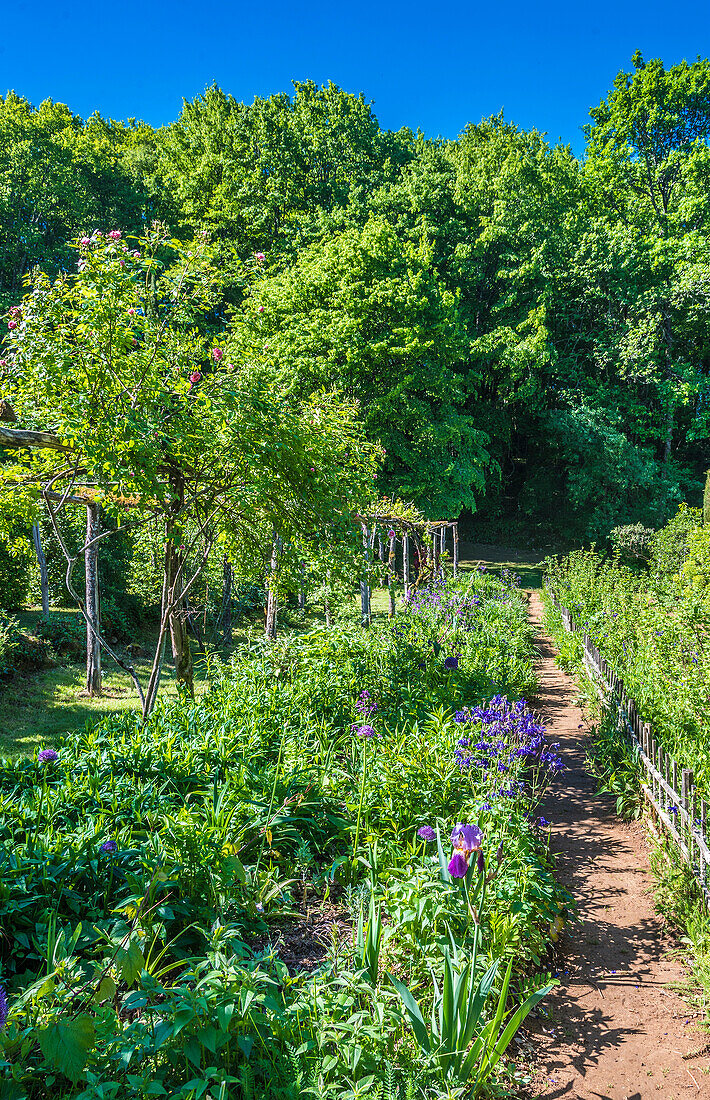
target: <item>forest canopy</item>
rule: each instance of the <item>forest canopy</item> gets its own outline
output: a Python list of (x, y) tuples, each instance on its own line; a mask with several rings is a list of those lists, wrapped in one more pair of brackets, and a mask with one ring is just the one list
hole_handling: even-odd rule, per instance
[(204, 338), (230, 330), (229, 357), (277, 377), (283, 396), (301, 402), (327, 390), (360, 407), (368, 438), (386, 450), (379, 489), (409, 500), (429, 516), (471, 514), (478, 537), (600, 539), (619, 523), (661, 524), (684, 499), (696, 500), (710, 453), (707, 433), (710, 287), (710, 64), (702, 59), (668, 68), (638, 55), (590, 115), (584, 156), (497, 116), (469, 125), (456, 141), (382, 130), (366, 97), (308, 81), (246, 106), (215, 85), (184, 106), (176, 122), (158, 129), (136, 120), (83, 119), (49, 99), (36, 107), (12, 92), (0, 101), (0, 304), (7, 311), (18, 304), (37, 267), (50, 277), (77, 269), (73, 242), (101, 228), (142, 237), (156, 220), (184, 245), (207, 232), (217, 285), (201, 320)]

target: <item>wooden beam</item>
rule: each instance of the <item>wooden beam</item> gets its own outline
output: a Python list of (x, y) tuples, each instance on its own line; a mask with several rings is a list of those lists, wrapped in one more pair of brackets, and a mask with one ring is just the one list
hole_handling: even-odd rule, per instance
[(50, 432), (10, 428), (0, 423), (0, 446), (8, 448), (27, 448), (50, 449), (58, 452), (71, 453), (72, 448), (62, 443), (59, 437), (55, 434)]

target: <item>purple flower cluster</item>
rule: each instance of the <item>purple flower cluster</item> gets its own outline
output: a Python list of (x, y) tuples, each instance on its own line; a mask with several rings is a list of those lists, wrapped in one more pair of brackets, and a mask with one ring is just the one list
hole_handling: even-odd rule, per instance
[[(465, 735), (458, 740), (454, 758), (462, 772), (479, 769), (482, 777), (507, 773), (516, 760), (522, 759), (532, 764), (545, 766), (550, 772), (559, 772), (563, 767), (562, 759), (553, 751), (560, 745), (547, 743), (544, 727), (524, 700), (510, 702), (505, 696), (497, 695), (484, 705), (456, 712), (455, 721), (461, 724), (480, 723), (479, 740)], [(502, 796), (513, 797), (522, 787), (522, 782), (518, 781), (507, 788), (496, 792)]]
[(428, 842), (435, 840), (437, 835), (435, 830), (430, 826), (426, 825), (421, 827), (417, 831), (417, 835), (421, 838)]
[(363, 739), (375, 738), (376, 734), (374, 729), (371, 725), (365, 724), (355, 729), (356, 735)]
[(116, 853), (118, 846), (115, 840), (109, 839), (100, 846), (100, 851), (107, 853)]
[(469, 631), (477, 626), (477, 610), (481, 600), (477, 595), (448, 589), (444, 581), (438, 580), (417, 592), (408, 602), (409, 607), (413, 612), (433, 611), (443, 616), (449, 627)]
[(56, 761), (58, 758), (58, 753), (54, 750), (50, 748), (39, 750), (38, 757), (38, 762), (44, 764), (50, 763)]
[(4, 988), (0, 985), (0, 1032), (4, 1029), (9, 1013), (9, 1008), (7, 996)]

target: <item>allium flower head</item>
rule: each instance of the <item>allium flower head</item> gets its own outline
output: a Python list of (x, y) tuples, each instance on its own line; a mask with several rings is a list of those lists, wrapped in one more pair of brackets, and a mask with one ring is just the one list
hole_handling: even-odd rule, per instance
[(426, 841), (432, 841), (436, 839), (436, 831), (431, 826), (425, 825), (418, 829), (417, 834), (418, 836)]
[(108, 853), (115, 853), (118, 847), (116, 841), (112, 839), (109, 839), (100, 846), (100, 851)]
[(38, 751), (38, 761), (43, 764), (45, 764), (56, 761), (58, 758), (58, 754), (54, 749), (49, 748)]
[(0, 1031), (3, 1030), (9, 1014), (9, 1008), (7, 996), (3, 987), (0, 985)]
[(457, 656), (450, 656), (445, 659), (444, 663), (444, 667), (450, 670), (454, 670), (458, 669), (459, 665), (459, 660)]
[(375, 737), (375, 731), (373, 727), (369, 725), (365, 724), (357, 728), (356, 731), (357, 736), (364, 739), (369, 739)]

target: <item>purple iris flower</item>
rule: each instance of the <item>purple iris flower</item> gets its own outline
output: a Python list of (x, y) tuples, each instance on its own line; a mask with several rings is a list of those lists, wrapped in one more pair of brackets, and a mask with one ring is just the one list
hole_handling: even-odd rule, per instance
[(452, 877), (457, 878), (464, 878), (468, 869), (468, 863), (462, 852), (456, 850), (453, 855), (448, 865), (448, 870)]
[(100, 851), (108, 853), (115, 853), (118, 847), (116, 841), (112, 839), (110, 839), (100, 846)]
[(431, 826), (425, 825), (418, 829), (417, 834), (418, 836), (426, 841), (432, 841), (436, 839), (436, 831)]
[(58, 758), (58, 754), (54, 749), (49, 748), (38, 751), (38, 762), (44, 764), (56, 761)]
[(9, 1008), (7, 996), (3, 987), (0, 985), (0, 1031), (3, 1030), (9, 1014)]
[(454, 849), (462, 851), (468, 855), (473, 851), (481, 848), (483, 837), (481, 830), (475, 825), (469, 825), (462, 823), (457, 823), (452, 831), (451, 838), (451, 842)]

